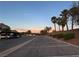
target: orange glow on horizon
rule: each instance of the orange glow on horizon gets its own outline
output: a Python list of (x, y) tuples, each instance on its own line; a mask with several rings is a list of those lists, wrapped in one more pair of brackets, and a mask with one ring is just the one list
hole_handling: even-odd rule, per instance
[(28, 29), (18, 28), (13, 29), (16, 30), (19, 32), (26, 32), (27, 30), (31, 30), (32, 33), (40, 33), (40, 30), (42, 30), (42, 28), (32, 28)]

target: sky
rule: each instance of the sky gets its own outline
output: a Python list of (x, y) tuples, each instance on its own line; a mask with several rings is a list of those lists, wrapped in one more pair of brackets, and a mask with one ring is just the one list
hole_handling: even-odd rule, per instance
[(14, 1), (9, 1), (5, 2), (4, 0), (4, 2), (0, 1), (0, 22), (2, 22), (8, 25), (13, 29), (18, 28), (22, 29), (31, 28), (40, 28), (38, 29), (43, 28), (46, 26), (48, 26), (52, 27), (53, 25), (51, 22), (51, 17), (53, 16), (57, 16), (58, 17), (62, 10), (66, 9), (70, 9), (68, 8), (72, 7), (72, 2), (70, 1), (16, 1), (12, 2)]

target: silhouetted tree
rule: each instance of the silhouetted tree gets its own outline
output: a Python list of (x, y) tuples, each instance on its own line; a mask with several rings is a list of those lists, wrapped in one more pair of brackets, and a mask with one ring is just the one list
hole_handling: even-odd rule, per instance
[(68, 24), (67, 24), (69, 16), (69, 11), (67, 9), (63, 9), (65, 10), (61, 11), (61, 15), (63, 19), (66, 24), (66, 27), (68, 31)]
[(51, 27), (47, 27), (47, 25), (44, 30), (48, 31), (46, 32), (48, 33), (51, 29)]
[(42, 30), (41, 29), (40, 34), (46, 35), (44, 34), (47, 34), (47, 30)]
[(61, 22), (62, 18), (60, 17), (57, 18), (57, 23), (59, 27), (59, 32), (60, 30)]
[(51, 21), (54, 25), (54, 26), (56, 32), (56, 21), (57, 21), (55, 16), (54, 15), (51, 19)]
[(30, 34), (32, 33), (31, 30), (29, 30), (25, 33)]
[(79, 7), (72, 7), (71, 9), (70, 7), (69, 13), (72, 18), (72, 31), (73, 29), (74, 21), (76, 21), (75, 16), (78, 15), (79, 15)]
[(64, 31), (64, 28), (66, 24), (66, 22), (63, 17), (61, 21), (62, 31)]

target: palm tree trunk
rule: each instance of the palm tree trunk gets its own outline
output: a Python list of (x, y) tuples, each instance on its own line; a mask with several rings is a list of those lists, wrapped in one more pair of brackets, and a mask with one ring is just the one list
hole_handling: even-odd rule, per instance
[(68, 30), (68, 24), (66, 24), (67, 30), (68, 32), (69, 28)]
[(54, 26), (56, 32), (56, 24), (54, 22)]
[(59, 32), (60, 30), (60, 24), (59, 26)]
[(64, 31), (64, 27), (62, 25), (62, 31)]
[(73, 29), (73, 21), (74, 17), (72, 17), (72, 31)]

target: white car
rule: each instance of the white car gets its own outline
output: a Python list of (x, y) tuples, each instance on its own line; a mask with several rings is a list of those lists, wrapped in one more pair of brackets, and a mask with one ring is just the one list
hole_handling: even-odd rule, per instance
[(5, 39), (10, 38), (10, 36), (0, 36), (0, 39)]

